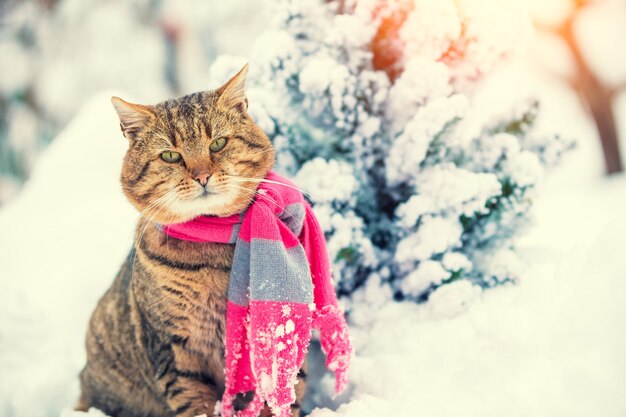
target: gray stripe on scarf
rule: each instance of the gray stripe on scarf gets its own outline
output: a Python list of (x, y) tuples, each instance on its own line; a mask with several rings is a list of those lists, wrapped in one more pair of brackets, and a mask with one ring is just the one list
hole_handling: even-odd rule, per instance
[(238, 241), (238, 237), (241, 226), (241, 223), (238, 223), (233, 226), (233, 230), (229, 239), (229, 242), (227, 243), (235, 243)]
[(248, 294), (249, 290), (250, 274), (250, 244), (239, 239), (236, 244), (231, 270), (228, 297), (229, 301), (242, 306), (247, 306), (249, 302)]
[(305, 215), (305, 209), (303, 204), (299, 203), (295, 203), (286, 206), (284, 210), (280, 215), (280, 218), (296, 236), (299, 236), (303, 227)]
[(269, 301), (288, 301), (306, 303), (313, 303), (313, 288), (308, 261), (303, 247), (299, 245), (291, 248), (286, 249), (282, 241), (277, 241), (262, 239), (254, 239), (251, 243), (251, 280), (255, 281), (251, 288), (251, 299)]
[[(231, 273), (228, 296), (230, 301), (243, 306), (248, 305), (248, 293), (251, 289), (250, 299), (265, 301), (279, 301), (307, 303), (313, 303), (313, 289), (308, 260), (302, 246), (298, 246), (286, 249), (282, 242), (263, 239), (253, 239), (251, 244), (241, 241), (237, 242)], [(250, 280), (254, 280), (254, 284), (250, 286)]]

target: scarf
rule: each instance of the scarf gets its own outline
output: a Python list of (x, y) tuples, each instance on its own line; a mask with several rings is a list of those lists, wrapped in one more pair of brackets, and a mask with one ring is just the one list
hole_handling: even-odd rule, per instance
[(162, 231), (173, 238), (197, 242), (235, 243), (235, 248), (228, 292), (225, 339), (225, 389), (222, 399), (222, 417), (234, 417), (233, 400), (238, 393), (254, 392), (254, 397), (247, 407), (236, 414), (241, 417), (257, 417), (266, 402), (276, 417), (287, 417), (291, 415), (290, 407), (295, 401), (295, 387), (298, 373), (304, 361), (313, 328), (318, 329), (322, 349), (326, 356), (326, 367), (335, 373), (335, 392), (340, 393), (347, 385), (347, 373), (352, 350), (348, 335), (348, 330), (331, 281), (330, 265), (323, 232), (310, 206), (292, 183), (271, 171), (258, 188), (254, 201), (244, 213), (228, 217), (202, 216), (184, 223), (164, 225)]

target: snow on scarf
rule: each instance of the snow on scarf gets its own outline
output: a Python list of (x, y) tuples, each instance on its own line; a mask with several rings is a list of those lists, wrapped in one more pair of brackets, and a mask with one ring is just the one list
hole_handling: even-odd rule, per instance
[(310, 206), (292, 183), (271, 171), (258, 188), (254, 203), (243, 214), (222, 218), (210, 216), (202, 216), (185, 223), (165, 225), (162, 231), (175, 238), (198, 242), (236, 243), (228, 293), (225, 342), (225, 390), (222, 400), (222, 417), (234, 416), (233, 399), (239, 393), (254, 391), (254, 397), (246, 409), (238, 412), (239, 417), (257, 417), (266, 401), (276, 417), (290, 417), (290, 407), (295, 400), (295, 387), (298, 372), (304, 361), (313, 328), (319, 329), (322, 349), (327, 356), (326, 366), (336, 374), (335, 391), (340, 393), (347, 385), (347, 372), (352, 350), (348, 335), (348, 330), (331, 282), (330, 265), (322, 230)]

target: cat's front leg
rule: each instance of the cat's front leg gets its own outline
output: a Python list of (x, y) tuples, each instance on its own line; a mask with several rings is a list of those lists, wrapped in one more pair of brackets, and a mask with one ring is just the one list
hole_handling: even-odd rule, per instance
[(212, 377), (202, 371), (181, 369), (173, 369), (160, 379), (160, 386), (166, 401), (174, 416), (183, 417), (193, 417), (205, 414), (212, 417), (218, 396), (218, 391)]
[(167, 360), (158, 364), (157, 380), (163, 396), (174, 416), (185, 417), (193, 417), (205, 414), (212, 417), (215, 405), (219, 397), (218, 385), (213, 377), (202, 364), (202, 355), (197, 354), (184, 347), (184, 343), (180, 344), (176, 342), (171, 345), (171, 354)]

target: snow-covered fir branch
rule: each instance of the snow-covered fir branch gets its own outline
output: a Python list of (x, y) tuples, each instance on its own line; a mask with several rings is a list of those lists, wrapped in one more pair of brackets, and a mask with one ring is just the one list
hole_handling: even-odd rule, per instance
[[(477, 136), (469, 134), (463, 121), (472, 115), (471, 92), (474, 83), (518, 49), (529, 30), (529, 19), (513, 0), (486, 9), (481, 1), (423, 0), (411, 2), (333, 1), (306, 0), (280, 2), (277, 27), (264, 33), (253, 50), (249, 92), (252, 114), (272, 136), (278, 153), (278, 169), (294, 177), (310, 195), (327, 234), (338, 290), (348, 295), (374, 276), (391, 289), (395, 297), (424, 300), (440, 287), (466, 279), (479, 288), (516, 280), (521, 269), (512, 249), (513, 239), (527, 220), (532, 191), (547, 167), (555, 163), (571, 144), (558, 138), (533, 135), (533, 124), (539, 108), (535, 102), (524, 103), (486, 126)], [(215, 84), (238, 67), (244, 60), (223, 56), (214, 64)], [(506, 37), (491, 27), (494, 21), (507, 26)]]

